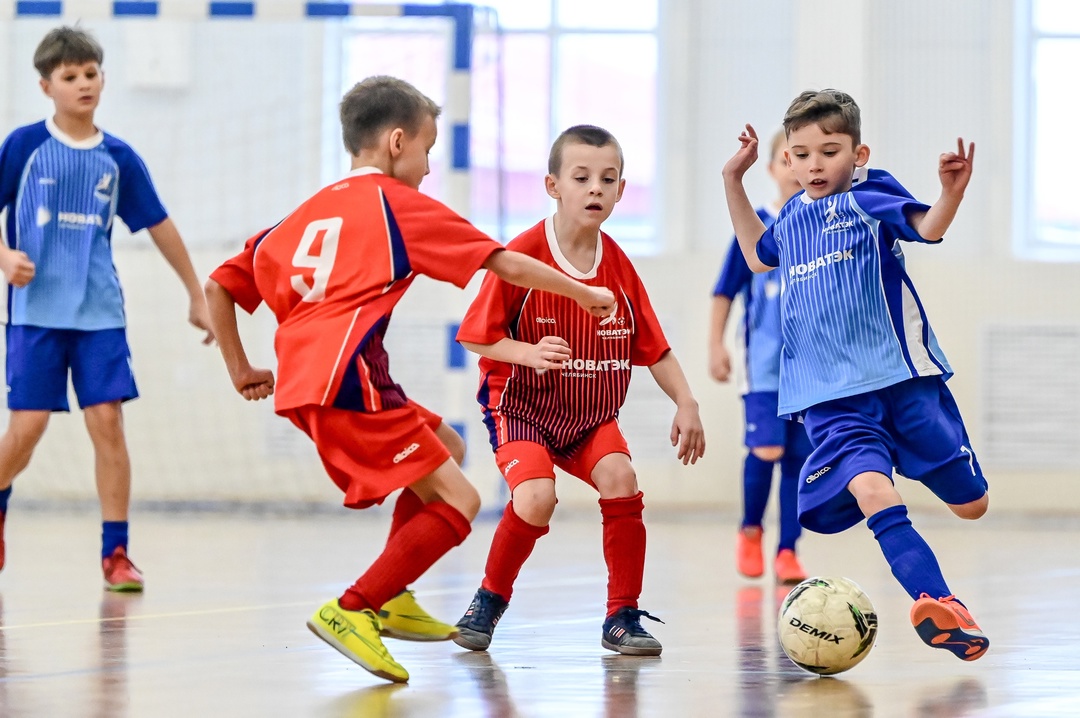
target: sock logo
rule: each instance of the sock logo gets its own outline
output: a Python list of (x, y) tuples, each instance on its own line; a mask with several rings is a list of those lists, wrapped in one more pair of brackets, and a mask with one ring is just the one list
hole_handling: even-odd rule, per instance
[(806, 478), (805, 482), (808, 484), (812, 483), (823, 475), (831, 470), (831, 466), (826, 466), (811, 474)]

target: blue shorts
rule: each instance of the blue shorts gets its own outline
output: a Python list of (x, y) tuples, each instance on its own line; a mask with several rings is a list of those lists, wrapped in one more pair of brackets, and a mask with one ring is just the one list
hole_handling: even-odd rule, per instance
[(811, 407), (804, 412), (804, 422), (814, 448), (801, 473), (799, 489), (799, 519), (804, 528), (821, 533), (837, 533), (858, 524), (864, 517), (847, 485), (856, 475), (872, 470), (892, 477), (894, 467), (898, 475), (920, 482), (947, 504), (964, 504), (978, 499), (986, 493), (987, 483), (972, 448), (957, 406), (943, 379), (935, 376), (911, 379), (883, 389), (830, 401)]
[(778, 392), (751, 392), (743, 396), (745, 415), (745, 446), (751, 449), (761, 447), (777, 446), (785, 448), (785, 454), (792, 455), (808, 456), (812, 449), (804, 427), (800, 422), (778, 417)]
[(70, 411), (67, 389), (69, 371), (80, 408), (102, 403), (131, 400), (137, 397), (138, 393), (131, 367), (131, 357), (124, 328), (87, 331), (8, 324), (6, 331), (6, 374), (8, 390), (8, 408), (14, 410)]

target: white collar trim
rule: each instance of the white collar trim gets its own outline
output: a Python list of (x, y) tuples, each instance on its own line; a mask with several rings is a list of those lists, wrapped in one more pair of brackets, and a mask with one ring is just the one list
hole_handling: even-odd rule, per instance
[(548, 217), (545, 221), (544, 227), (549, 249), (558, 267), (571, 277), (579, 280), (595, 278), (602, 259), (603, 246), (601, 233), (597, 234), (595, 258), (593, 266), (586, 272), (581, 272), (565, 257), (558, 243), (554, 227), (553, 217)]
[(384, 174), (382, 170), (373, 166), (363, 166), (351, 170), (347, 175), (347, 177), (360, 176), (371, 174)]
[(94, 135), (82, 140), (75, 140), (59, 128), (52, 117), (48, 117), (45, 121), (47, 129), (52, 136), (58, 141), (65, 145), (74, 149), (83, 150), (93, 149), (103, 142), (104, 138), (104, 134), (99, 130)]

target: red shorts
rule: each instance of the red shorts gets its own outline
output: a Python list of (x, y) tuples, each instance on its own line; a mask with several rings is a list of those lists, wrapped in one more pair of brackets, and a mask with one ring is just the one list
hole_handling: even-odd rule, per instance
[(602, 457), (615, 453), (630, 455), (626, 441), (616, 420), (610, 420), (598, 426), (574, 452), (568, 455), (561, 455), (538, 443), (522, 440), (509, 442), (500, 446), (495, 452), (496, 463), (512, 492), (522, 482), (530, 479), (555, 477), (555, 466), (596, 488), (591, 479), (592, 470)]
[(349, 508), (364, 508), (380, 503), (392, 492), (409, 485), (429, 474), (451, 457), (450, 453), (433, 431), (442, 423), (441, 417), (411, 401), (405, 407), (373, 413), (364, 413), (314, 405), (298, 407), (280, 412), (313, 439), (324, 466), (330, 477), (345, 494), (344, 505)]

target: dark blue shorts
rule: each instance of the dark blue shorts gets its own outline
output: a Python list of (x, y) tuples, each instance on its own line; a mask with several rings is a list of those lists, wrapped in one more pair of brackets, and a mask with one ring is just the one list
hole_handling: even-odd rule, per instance
[(751, 392), (743, 396), (745, 415), (745, 446), (751, 449), (761, 447), (776, 446), (783, 447), (786, 454), (807, 456), (812, 448), (803, 426), (800, 422), (778, 417), (778, 392)]
[(837, 533), (858, 524), (864, 517), (848, 487), (850, 480), (862, 472), (875, 471), (891, 477), (894, 469), (901, 476), (921, 482), (947, 504), (963, 504), (979, 499), (986, 491), (987, 485), (953, 397), (941, 377), (922, 377), (908, 380), (884, 389), (826, 402), (809, 408), (803, 413), (805, 426), (815, 449), (803, 467), (799, 489), (799, 519), (804, 528), (821, 533)]
[(102, 403), (131, 400), (137, 397), (138, 393), (131, 367), (131, 356), (124, 328), (88, 331), (46, 328), (9, 324), (6, 329), (6, 374), (8, 389), (8, 408), (14, 410), (70, 411), (67, 390), (69, 372), (80, 408)]

